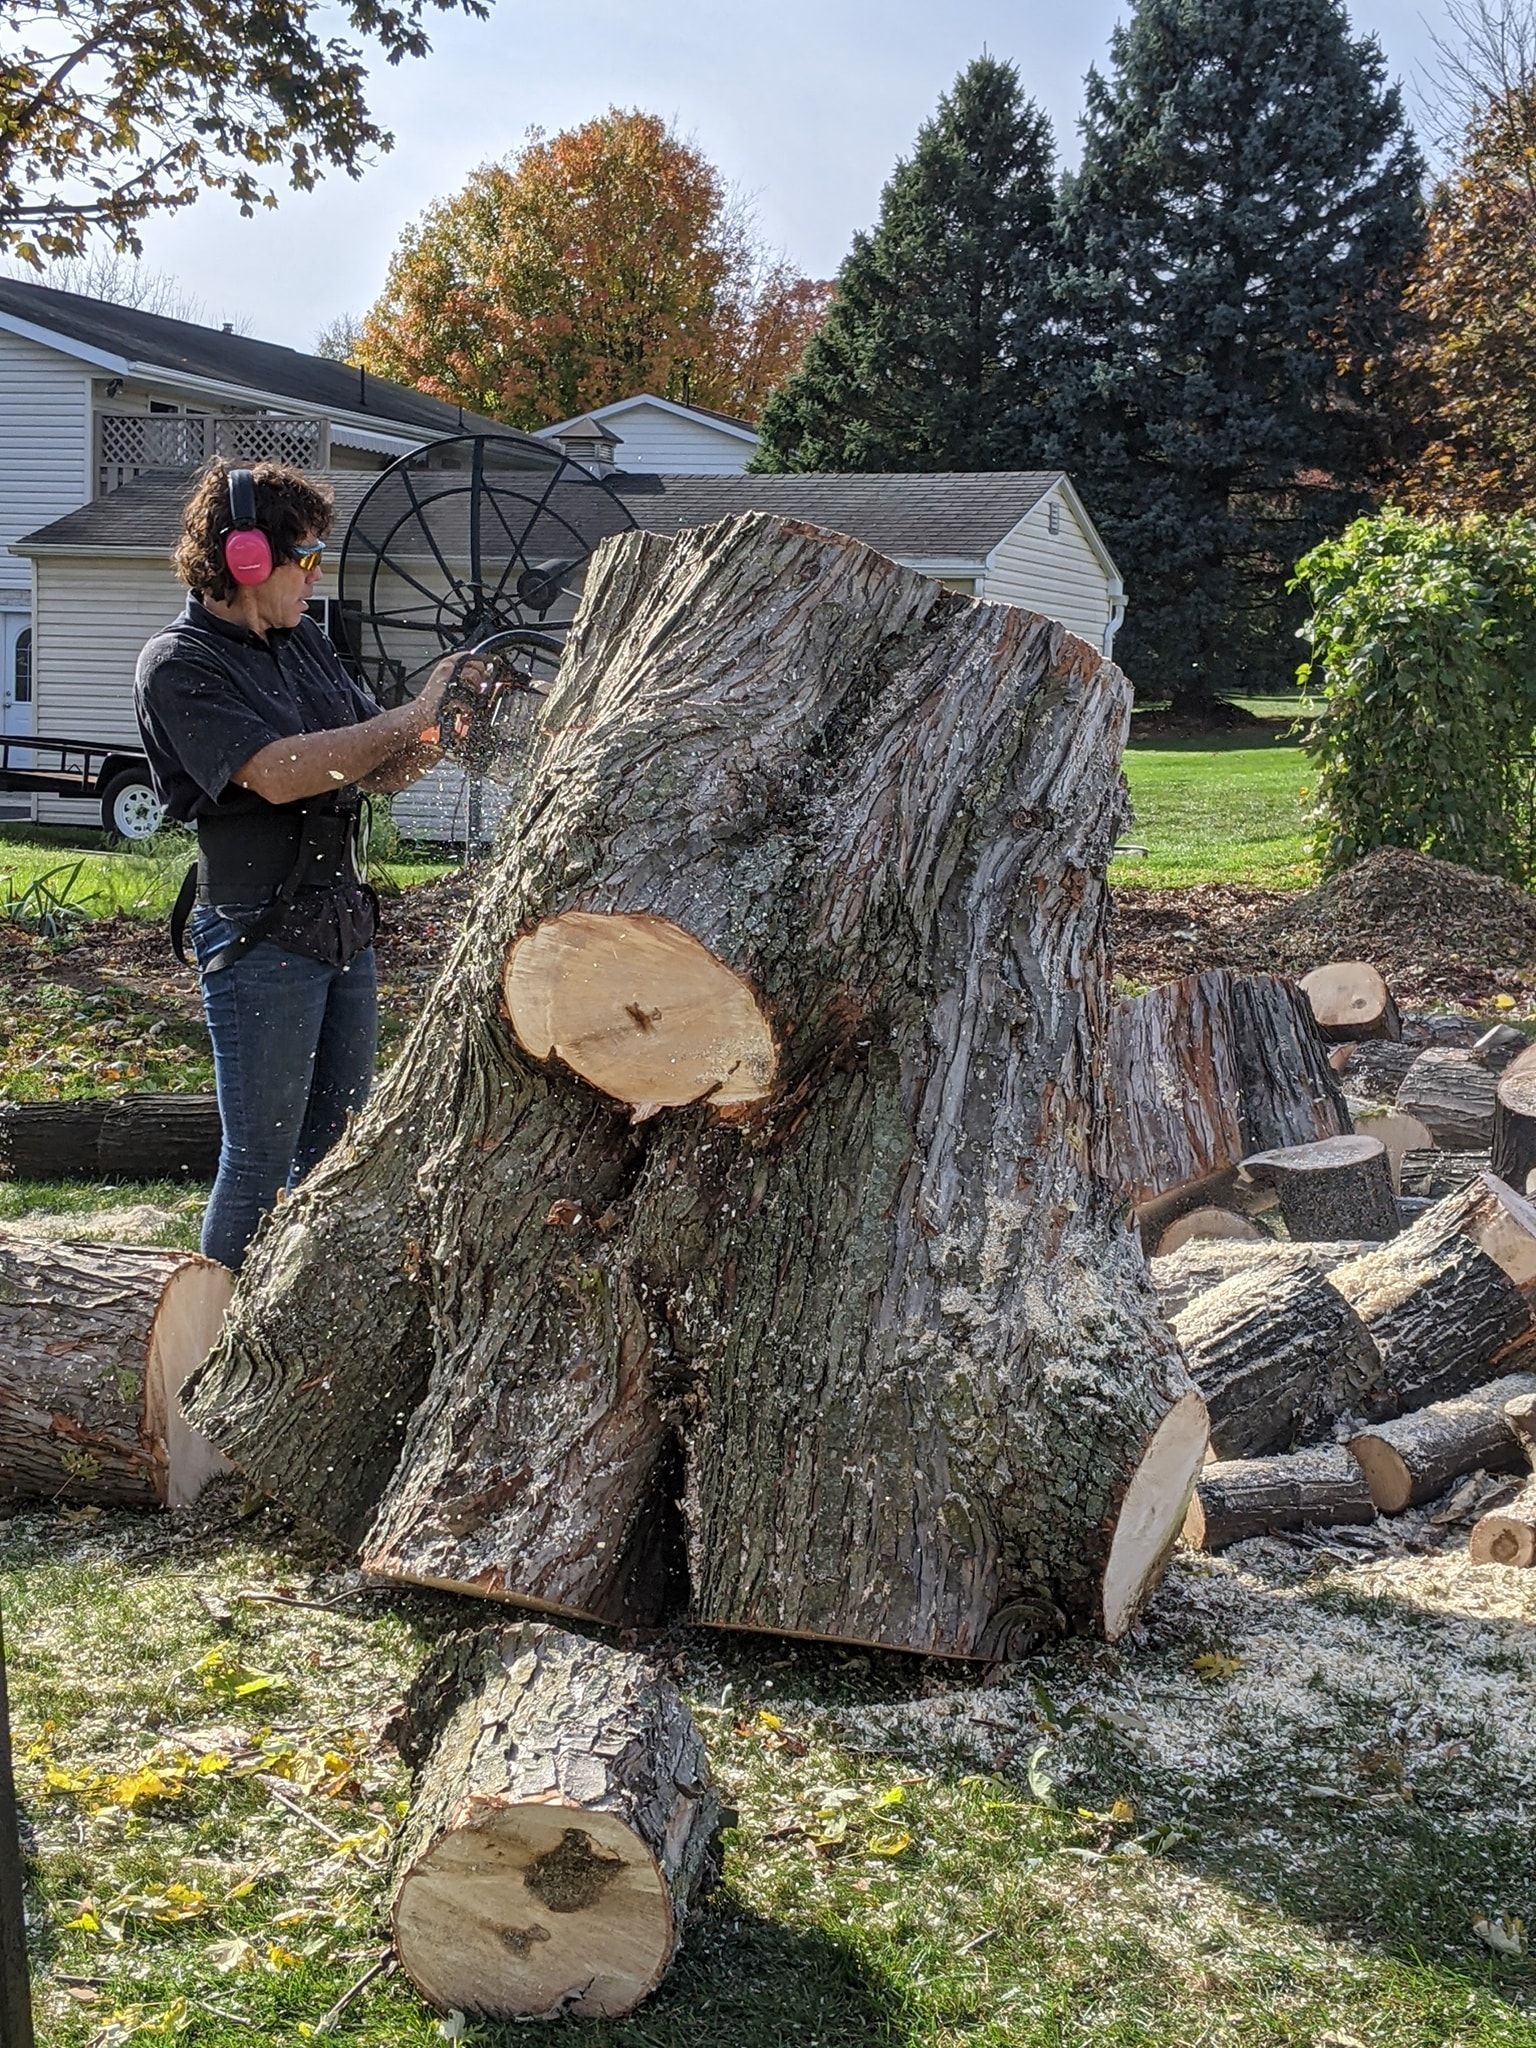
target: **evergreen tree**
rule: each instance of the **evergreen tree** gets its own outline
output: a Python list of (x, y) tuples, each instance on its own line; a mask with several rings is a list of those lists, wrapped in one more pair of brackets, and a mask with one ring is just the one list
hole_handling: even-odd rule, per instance
[(770, 397), (761, 422), (762, 445), (755, 467), (776, 470), (934, 471), (1001, 467), (1001, 409), (1018, 386), (1016, 362), (1047, 309), (1054, 198), (1052, 133), (1044, 114), (1022, 94), (1014, 66), (983, 56), (964, 70), (884, 189), (878, 227), (857, 237), (841, 269), (827, 320), (797, 369)]
[(1420, 159), (1374, 39), (1352, 40), (1339, 0), (1137, 0), (1129, 22), (1112, 35), (1110, 77), (1089, 73), (1081, 169), (1062, 184), (1064, 337), (1057, 388), (1057, 459), (1075, 475), (1126, 577), (1131, 609), (1116, 651), (1142, 690), (1189, 706), (1236, 687), (1277, 686), (1295, 670), (1293, 609), (1284, 588), (1297, 556), (1368, 503), (1387, 456), (1386, 408), (1378, 392), (1399, 324), (1403, 279), (1419, 242)]

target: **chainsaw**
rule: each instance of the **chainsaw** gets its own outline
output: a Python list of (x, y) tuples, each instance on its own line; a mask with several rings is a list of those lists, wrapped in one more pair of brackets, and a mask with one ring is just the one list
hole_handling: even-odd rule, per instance
[(562, 644), (551, 635), (515, 627), (492, 635), (456, 653), (440, 705), (434, 743), (471, 773), (500, 781), (526, 749), (529, 734), (545, 690), (535, 681), (531, 660), (538, 655), (557, 658)]

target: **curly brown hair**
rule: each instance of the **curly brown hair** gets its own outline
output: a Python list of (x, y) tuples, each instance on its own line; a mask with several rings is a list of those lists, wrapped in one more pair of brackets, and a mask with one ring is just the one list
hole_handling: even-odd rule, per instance
[[(181, 532), (171, 562), (180, 580), (197, 596), (223, 602), (231, 601), (238, 587), (224, 564), (222, 542), (231, 529), (228, 480), (231, 469), (242, 466), (216, 458), (201, 471), (185, 504)], [(334, 515), (334, 493), (328, 485), (318, 484), (301, 470), (273, 461), (251, 464), (258, 527), (271, 543), (274, 561), (283, 562), (302, 538), (323, 538), (329, 533)]]

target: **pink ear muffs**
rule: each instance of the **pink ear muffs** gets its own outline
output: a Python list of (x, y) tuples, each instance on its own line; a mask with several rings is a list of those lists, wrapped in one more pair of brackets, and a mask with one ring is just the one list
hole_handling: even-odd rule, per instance
[(228, 476), (230, 527), (223, 540), (223, 558), (230, 576), (237, 585), (249, 587), (262, 584), (271, 577), (274, 565), (270, 540), (257, 526), (253, 473), (247, 469), (232, 469)]

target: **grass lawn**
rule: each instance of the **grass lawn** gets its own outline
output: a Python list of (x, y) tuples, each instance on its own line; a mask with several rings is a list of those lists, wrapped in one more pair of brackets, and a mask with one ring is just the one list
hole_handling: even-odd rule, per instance
[(1111, 879), (1117, 887), (1179, 887), (1215, 881), (1278, 888), (1308, 887), (1316, 878), (1306, 818), (1310, 765), (1298, 746), (1284, 738), (1296, 713), (1296, 700), (1254, 699), (1245, 703), (1266, 718), (1270, 731), (1245, 728), (1190, 737), (1138, 737), (1135, 720), (1124, 764), (1137, 816), (1125, 837), (1150, 849), (1145, 857), (1124, 857), (1112, 864)]
[[(40, 915), (68, 922), (118, 913), (155, 920), (168, 914), (187, 866), (197, 856), (193, 834), (173, 828), (142, 844), (113, 843), (105, 834), (82, 828), (0, 824), (0, 918), (19, 917), (35, 926)], [(451, 861), (414, 856), (379, 864), (385, 886), (405, 887), (449, 872)]]

